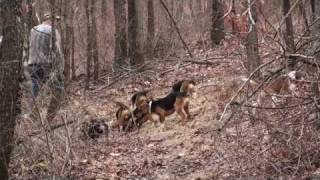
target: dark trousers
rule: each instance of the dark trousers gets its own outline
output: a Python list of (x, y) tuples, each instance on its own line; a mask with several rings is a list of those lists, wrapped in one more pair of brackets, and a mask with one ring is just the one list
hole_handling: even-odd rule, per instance
[(49, 64), (32, 64), (28, 66), (28, 68), (32, 83), (31, 91), (32, 93), (33, 100), (35, 101), (39, 93), (40, 88), (43, 84), (48, 83), (49, 89), (52, 96), (50, 100), (46, 118), (50, 123), (55, 116), (58, 110), (60, 105), (63, 98), (64, 86), (63, 78), (59, 75), (55, 75), (55, 77), (49, 78), (50, 74), (52, 70), (52, 66)]

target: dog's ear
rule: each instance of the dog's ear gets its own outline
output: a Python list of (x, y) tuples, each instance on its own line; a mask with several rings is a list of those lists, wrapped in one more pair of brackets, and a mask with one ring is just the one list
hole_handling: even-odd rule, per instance
[(183, 81), (180, 88), (180, 92), (186, 92), (188, 88), (189, 84), (189, 81)]
[(179, 92), (181, 88), (183, 81), (178, 81), (180, 82), (176, 82), (172, 87), (172, 91), (175, 92)]
[(190, 93), (190, 91), (194, 91), (195, 89), (195, 82), (192, 80), (186, 80), (184, 81), (183, 81), (181, 85), (180, 92), (185, 93)]
[(195, 87), (196, 83), (194, 80), (193, 80), (190, 80), (190, 84), (194, 85)]

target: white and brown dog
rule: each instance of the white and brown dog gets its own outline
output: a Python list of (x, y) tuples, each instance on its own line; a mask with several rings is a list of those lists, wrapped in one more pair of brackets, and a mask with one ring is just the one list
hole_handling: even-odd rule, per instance
[[(294, 96), (298, 96), (299, 94), (297, 90), (297, 85), (299, 82), (299, 80), (302, 80), (303, 76), (302, 72), (294, 71), (289, 72), (289, 73), (281, 75), (273, 80), (267, 83), (262, 87), (262, 91), (259, 93), (257, 103), (258, 105), (262, 105), (265, 101), (267, 97), (271, 97), (273, 107), (275, 107), (277, 101), (278, 102), (277, 96), (286, 95)], [(257, 88), (258, 84), (256, 81), (251, 80), (247, 82), (252, 86)], [(242, 80), (246, 81), (249, 79), (244, 79)]]
[[(294, 71), (289, 72), (289, 73), (281, 75), (262, 86), (262, 90), (258, 93), (257, 104), (255, 105), (261, 105), (266, 102), (266, 101), (269, 97), (272, 102), (272, 106), (275, 107), (276, 102), (278, 102), (277, 97), (290, 95), (291, 96), (298, 96), (297, 85), (299, 82), (299, 80), (302, 80), (303, 76), (302, 72)], [(240, 91), (239, 96), (241, 100), (245, 95), (248, 90), (253, 91), (259, 86), (259, 83), (254, 80), (246, 78), (247, 77), (237, 77), (228, 82), (227, 86), (223, 88), (229, 95), (235, 94), (234, 93), (244, 84), (242, 83), (246, 83), (246, 86)]]

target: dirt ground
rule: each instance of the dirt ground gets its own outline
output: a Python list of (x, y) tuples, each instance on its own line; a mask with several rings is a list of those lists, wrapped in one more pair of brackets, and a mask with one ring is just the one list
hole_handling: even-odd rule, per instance
[[(130, 78), (122, 79), (113, 85), (106, 86), (107, 77), (96, 84), (92, 84), (92, 90), (84, 92), (82, 88), (83, 84), (81, 80), (71, 85), (67, 104), (62, 107), (57, 120), (74, 120), (75, 122), (69, 125), (58, 129), (48, 135), (43, 133), (30, 137), (30, 133), (41, 131), (41, 123), (23, 120), (17, 124), (17, 145), (14, 154), (11, 173), (14, 179), (42, 179), (49, 176), (64, 177), (70, 177), (70, 179), (193, 179), (220, 179), (229, 175), (221, 173), (221, 168), (228, 163), (222, 163), (223, 157), (216, 151), (220, 137), (216, 130), (218, 112), (221, 112), (230, 95), (224, 94), (223, 87), (231, 78), (245, 74), (242, 62), (242, 50), (236, 51), (230, 48), (222, 47), (218, 49), (204, 51), (194, 50), (197, 54), (198, 63), (194, 62), (185, 62), (182, 57), (178, 68), (176, 62), (168, 61), (160, 62), (156, 68), (143, 74), (137, 74)], [(115, 119), (116, 105), (110, 100), (116, 100), (128, 104), (131, 96), (137, 90), (150, 89), (154, 97), (161, 97), (168, 93), (173, 83), (183, 79), (194, 79), (197, 83), (197, 98), (192, 100), (190, 109), (193, 119), (185, 123), (181, 122), (176, 114), (169, 116), (163, 124), (156, 127), (150, 123), (145, 123), (141, 129), (126, 133), (121, 133), (114, 129), (110, 130), (109, 137), (103, 137), (95, 141), (82, 138), (80, 129), (81, 123), (93, 117), (103, 117), (110, 122)], [(214, 57), (209, 60), (205, 60), (209, 57)]]

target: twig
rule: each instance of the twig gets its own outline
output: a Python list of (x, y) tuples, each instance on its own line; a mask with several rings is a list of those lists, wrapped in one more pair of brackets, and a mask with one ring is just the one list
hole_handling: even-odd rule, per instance
[[(50, 141), (49, 143), (50, 139), (48, 133), (46, 130), (45, 123), (44, 125), (44, 120), (42, 119), (38, 105), (37, 106), (36, 102), (34, 102), (35, 107), (33, 108), (36, 108), (36, 116), (38, 116), (40, 120), (42, 128), (45, 130), (45, 134), (47, 147), (50, 154), (50, 161), (54, 160), (53, 159), (53, 153), (50, 147)], [(38, 134), (39, 134), (42, 132), (40, 131)]]
[(203, 60), (202, 61), (192, 60), (185, 60), (183, 61), (188, 62), (194, 64), (210, 65), (219, 65), (221, 63), (229, 63), (225, 61), (213, 61), (215, 62)]
[(61, 169), (60, 174), (61, 175), (62, 175), (66, 166), (67, 162), (68, 161), (70, 160), (71, 148), (71, 139), (69, 130), (67, 124), (68, 122), (66, 121), (67, 117), (67, 115), (66, 113), (64, 119), (63, 117), (64, 122), (64, 126), (66, 131), (67, 136), (66, 149), (66, 155), (65, 160)]
[[(238, 96), (242, 90), (245, 86), (259, 70), (270, 64), (271, 64), (277, 60), (277, 58), (275, 59), (270, 61), (266, 63), (261, 65), (252, 72), (248, 78), (242, 85), (238, 90), (236, 93), (231, 99), (225, 106), (224, 110), (219, 120), (219, 121), (223, 121), (222, 120), (224, 117), (231, 104), (234, 103), (235, 100)], [(234, 116), (230, 116), (226, 121), (224, 121), (223, 125), (218, 129), (221, 130), (222, 130), (232, 118)]]
[(296, 0), (294, 4), (292, 6), (288, 12), (282, 19), (280, 22), (278, 28), (277, 26), (276, 36), (277, 34), (277, 33), (281, 32), (280, 31), (281, 26), (285, 23), (285, 21), (287, 18), (292, 12), (299, 3), (300, 0)]
[[(69, 121), (65, 123), (55, 125), (51, 127), (50, 126), (50, 131), (52, 131), (60, 128), (67, 125), (72, 124), (77, 121), (74, 120), (73, 121)], [(35, 132), (34, 132), (30, 134), (29, 134), (26, 136), (32, 137), (36, 136), (42, 133), (41, 131), (37, 131)]]
[(251, 22), (250, 26), (255, 25), (255, 20), (253, 18), (251, 11), (251, 0), (248, 0), (248, 6), (249, 4), (248, 8), (248, 12), (249, 18)]
[(100, 91), (113, 85), (120, 81), (122, 79), (128, 76), (130, 73), (126, 73), (122, 75), (117, 78), (110, 83), (95, 90), (96, 91)]
[(301, 103), (289, 106), (277, 107), (265, 107), (250, 105), (246, 104), (242, 104), (236, 103), (232, 104), (232, 106), (240, 106), (252, 108), (261, 109), (271, 110), (286, 109), (297, 108), (295, 107), (303, 106), (313, 103), (313, 99), (312, 101), (309, 101), (302, 104)]
[(222, 20), (231, 13), (233, 6), (232, 2), (228, 10), (222, 17), (217, 20), (217, 21), (221, 21)]
[(183, 44), (184, 47), (187, 51), (190, 57), (193, 58), (193, 56), (189, 48), (186, 43), (182, 37), (182, 36), (178, 27), (177, 24), (169, 11), (167, 7), (163, 1), (164, 0), (160, 0), (160, 2), (163, 7), (166, 11), (168, 15), (173, 23), (176, 31), (180, 39)]

